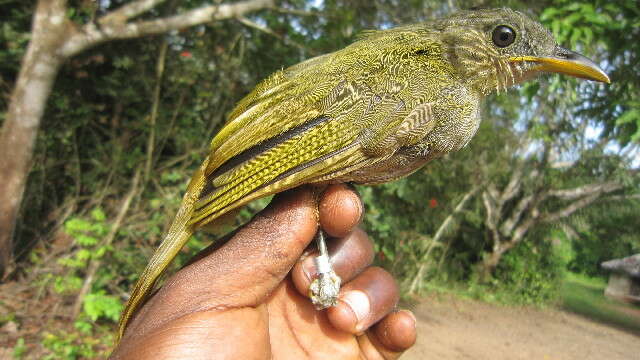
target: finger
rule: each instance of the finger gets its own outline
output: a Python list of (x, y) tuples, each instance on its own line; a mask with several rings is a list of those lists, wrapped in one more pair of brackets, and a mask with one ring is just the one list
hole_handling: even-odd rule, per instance
[(396, 282), (388, 272), (378, 267), (370, 267), (342, 288), (339, 297), (339, 302), (337, 306), (332, 307), (327, 310), (327, 316), (334, 327), (340, 330), (354, 334), (360, 334), (385, 316), (394, 309), (399, 299), (399, 291)]
[(283, 279), (298, 259), (317, 231), (317, 212), (316, 197), (309, 188), (298, 188), (276, 196), (270, 205), (236, 233), (229, 241), (215, 251), (180, 270), (171, 278), (150, 301), (158, 305), (154, 307), (154, 317), (160, 319), (174, 318), (183, 314), (209, 308), (253, 306), (263, 301)]
[[(335, 272), (341, 279), (343, 283), (349, 282), (359, 274), (372, 263), (375, 255), (373, 245), (365, 232), (361, 228), (357, 228), (348, 235), (339, 239), (332, 239), (328, 244), (328, 248), (330, 256), (330, 261)], [(308, 296), (310, 283), (317, 277), (317, 271), (315, 259), (318, 254), (317, 249), (315, 251), (305, 254), (292, 270), (292, 280), (298, 291), (304, 296)]]
[(405, 351), (415, 344), (417, 336), (415, 316), (409, 310), (399, 310), (391, 313), (384, 318), (358, 339), (362, 351), (366, 358), (371, 359), (380, 358), (387, 359), (397, 359)]
[(344, 184), (336, 184), (328, 187), (324, 192), (320, 198), (318, 207), (319, 211), (319, 220), (321, 227), (326, 233), (332, 237), (343, 237), (350, 233), (355, 226), (360, 222), (364, 209), (363, 203), (355, 190)]

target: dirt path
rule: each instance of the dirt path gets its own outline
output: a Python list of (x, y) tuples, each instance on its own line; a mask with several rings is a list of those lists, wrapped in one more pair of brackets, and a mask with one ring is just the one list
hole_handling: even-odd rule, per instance
[(486, 359), (497, 360), (504, 359), (569, 360), (573, 359), (586, 360), (590, 359), (629, 360), (640, 359), (640, 336), (591, 321), (580, 316), (556, 310), (542, 310), (527, 308), (511, 308), (448, 297), (439, 299), (435, 298), (427, 299), (413, 309), (418, 321), (419, 338), (416, 345), (402, 358), (411, 360), (424, 359), (452, 360), (463, 359)]

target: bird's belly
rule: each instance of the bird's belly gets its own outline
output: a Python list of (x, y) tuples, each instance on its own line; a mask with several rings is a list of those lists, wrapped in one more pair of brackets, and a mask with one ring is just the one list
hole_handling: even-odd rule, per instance
[(330, 180), (329, 183), (336, 183), (351, 182), (366, 185), (380, 184), (392, 181), (409, 175), (420, 168), (428, 162), (442, 155), (426, 146), (420, 145), (416, 146), (410, 146), (401, 148), (389, 158), (363, 168), (358, 169)]

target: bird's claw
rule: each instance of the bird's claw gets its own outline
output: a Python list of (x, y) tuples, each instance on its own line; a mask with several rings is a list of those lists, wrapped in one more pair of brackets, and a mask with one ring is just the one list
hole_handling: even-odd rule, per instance
[(316, 264), (318, 271), (318, 275), (311, 283), (309, 291), (309, 296), (316, 309), (320, 310), (337, 305), (338, 296), (341, 284), (341, 279), (333, 270), (326, 255), (321, 255), (316, 258)]
[(340, 288), (341, 280), (333, 271), (327, 273), (319, 274), (317, 278), (310, 284), (310, 298), (316, 309), (320, 310), (337, 305), (338, 296)]

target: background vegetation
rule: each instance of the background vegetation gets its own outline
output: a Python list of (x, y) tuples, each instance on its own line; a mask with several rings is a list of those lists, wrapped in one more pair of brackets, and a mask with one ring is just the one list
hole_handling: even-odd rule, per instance
[[(0, 286), (0, 331), (8, 333), (0, 342), (17, 357), (90, 358), (108, 353), (114, 327), (128, 292), (160, 240), (178, 206), (187, 181), (206, 153), (210, 140), (223, 123), (228, 112), (260, 80), (276, 70), (347, 45), (363, 30), (425, 20), (470, 7), (510, 6), (541, 20), (556, 36), (560, 43), (594, 58), (612, 77), (610, 86), (556, 76), (547, 77), (487, 100), (479, 133), (466, 149), (433, 163), (408, 178), (387, 185), (359, 188), (367, 206), (364, 226), (376, 243), (377, 261), (396, 274), (407, 296), (431, 290), (454, 289), (488, 300), (525, 304), (552, 304), (561, 295), (566, 271), (601, 278), (600, 261), (640, 252), (638, 145), (640, 141), (640, 10), (637, 0), (583, 1), (551, 0), (540, 1), (324, 0), (276, 1), (276, 7), (157, 36), (108, 42), (75, 55), (61, 66), (39, 132), (14, 238), (13, 263)], [(4, 121), (10, 98), (29, 39), (34, 4), (18, 0), (0, 0), (0, 122)], [(69, 1), (67, 17), (78, 23), (88, 23), (128, 1)], [(151, 18), (203, 6), (204, 0), (167, 1), (141, 17)], [(181, 262), (215, 237), (199, 233), (181, 255)], [(240, 224), (265, 203), (265, 199), (249, 206), (236, 220)]]

